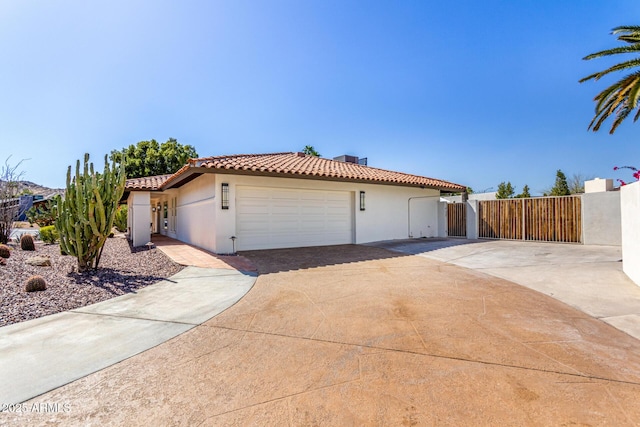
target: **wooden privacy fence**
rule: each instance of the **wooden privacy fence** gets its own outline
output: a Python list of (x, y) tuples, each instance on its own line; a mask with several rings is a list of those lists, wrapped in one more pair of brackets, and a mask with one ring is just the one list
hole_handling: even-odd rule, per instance
[(466, 237), (466, 203), (448, 203), (447, 206), (447, 214), (448, 232), (448, 236), (459, 237)]
[(582, 229), (581, 206), (581, 196), (564, 196), (560, 197), (551, 197), (478, 201), (478, 236), (482, 238), (561, 242), (581, 242)]

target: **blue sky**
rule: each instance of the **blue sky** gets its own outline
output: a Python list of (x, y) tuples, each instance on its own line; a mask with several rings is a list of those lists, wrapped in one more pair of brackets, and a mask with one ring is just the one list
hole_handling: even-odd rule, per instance
[(326, 158), (348, 153), (368, 158), (371, 166), (450, 180), (482, 190), (510, 180), (518, 192), (527, 183), (535, 194), (552, 185), (558, 168), (567, 173), (628, 179), (628, 174), (612, 171), (613, 165), (640, 164), (639, 123), (624, 123), (614, 135), (586, 131), (594, 112), (593, 96), (613, 79), (578, 84), (579, 79), (610, 64), (610, 60), (581, 61), (582, 56), (618, 44), (609, 31), (617, 25), (640, 25), (640, 1), (535, 0), (501, 1), (269, 1), (55, 1), (3, 0), (0, 5), (0, 161), (11, 155), (10, 164), (23, 159), (24, 178), (50, 187), (64, 187), (66, 168), (87, 152), (100, 165), (105, 154), (145, 139), (166, 140), (171, 137), (195, 146), (200, 156), (228, 154), (297, 151), (311, 144)]

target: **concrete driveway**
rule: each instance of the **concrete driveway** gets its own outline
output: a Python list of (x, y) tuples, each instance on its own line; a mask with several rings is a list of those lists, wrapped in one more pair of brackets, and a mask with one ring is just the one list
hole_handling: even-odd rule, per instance
[(511, 281), (543, 293), (568, 304), (592, 316), (600, 319), (635, 337), (640, 339), (640, 287), (631, 281), (622, 271), (622, 255), (620, 246), (602, 246), (497, 240), (433, 239), (409, 239), (411, 240), (379, 242), (371, 245), (407, 254), (413, 254), (476, 270)]
[[(495, 276), (432, 259), (379, 248), (347, 245), (331, 247), (266, 251), (243, 253), (258, 266), (260, 276), (251, 291), (229, 310), (162, 345), (27, 402), (23, 413), (0, 414), (9, 423), (29, 425), (52, 423), (67, 425), (395, 425), (636, 425), (640, 415), (640, 341), (560, 301)], [(47, 404), (59, 410), (46, 412), (29, 411)]]

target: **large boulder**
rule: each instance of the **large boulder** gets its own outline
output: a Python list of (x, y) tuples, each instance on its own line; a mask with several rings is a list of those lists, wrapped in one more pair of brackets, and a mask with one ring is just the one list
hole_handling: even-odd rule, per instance
[(49, 267), (52, 265), (49, 257), (38, 256), (27, 259), (25, 262), (30, 265), (35, 266), (45, 266)]

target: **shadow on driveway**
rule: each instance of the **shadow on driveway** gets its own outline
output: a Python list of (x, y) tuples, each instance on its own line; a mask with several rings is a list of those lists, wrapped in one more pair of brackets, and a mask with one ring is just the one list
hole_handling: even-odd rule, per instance
[(247, 257), (257, 266), (259, 274), (266, 274), (337, 265), (410, 256), (412, 254), (391, 251), (383, 248), (370, 247), (365, 250), (360, 245), (335, 245), (322, 247), (277, 249), (254, 251), (243, 251), (240, 255)]

